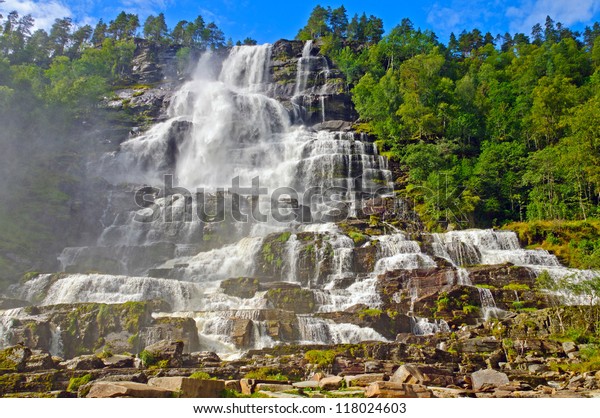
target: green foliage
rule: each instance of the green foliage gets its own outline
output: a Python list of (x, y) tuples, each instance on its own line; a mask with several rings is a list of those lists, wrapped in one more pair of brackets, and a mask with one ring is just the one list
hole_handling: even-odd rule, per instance
[(321, 368), (325, 368), (330, 367), (333, 363), (338, 353), (334, 350), (310, 350), (305, 353), (304, 359), (309, 363), (313, 364)]
[(517, 283), (511, 283), (502, 287), (503, 290), (516, 291), (526, 291), (530, 290), (530, 288), (527, 284)]
[(197, 371), (190, 375), (189, 378), (203, 380), (210, 380), (211, 378), (210, 374), (201, 371)]
[(158, 361), (154, 356), (153, 354), (146, 350), (144, 350), (139, 353), (138, 357), (142, 360), (143, 365), (146, 367), (155, 366), (158, 362)]
[(270, 380), (281, 381), (287, 381), (289, 380), (288, 376), (284, 375), (278, 370), (273, 368), (267, 367), (261, 367), (261, 368), (248, 372), (244, 377), (248, 379)]
[(94, 377), (90, 374), (86, 374), (80, 377), (72, 377), (69, 381), (69, 383), (67, 389), (68, 392), (77, 392), (80, 386), (82, 386), (90, 382), (93, 378)]
[(368, 308), (367, 308), (360, 310), (358, 313), (358, 315), (361, 320), (366, 318), (369, 317), (379, 318), (383, 312), (382, 310), (378, 309)]

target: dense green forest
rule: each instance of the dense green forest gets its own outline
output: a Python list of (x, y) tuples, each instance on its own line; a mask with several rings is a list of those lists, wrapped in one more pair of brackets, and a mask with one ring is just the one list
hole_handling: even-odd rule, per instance
[(599, 216), (600, 178), (600, 112), (600, 24), (596, 23), (582, 34), (574, 32), (548, 17), (544, 26), (535, 25), (530, 36), (521, 33), (496, 36), (475, 29), (451, 36), (447, 46), (440, 43), (433, 32), (415, 29), (407, 18), (381, 38), (381, 22), (375, 17), (355, 16), (349, 22), (342, 7), (334, 10), (316, 7), (308, 23), (298, 34), (299, 39), (314, 37), (321, 39), (324, 50), (346, 75), (362, 122), (361, 128), (375, 135), (386, 155), (406, 165), (405, 191), (419, 202), (421, 214), (430, 222), (458, 222), (473, 226), (499, 225), (507, 221), (586, 219)]
[[(583, 267), (600, 267), (600, 226), (594, 219), (600, 217), (600, 23), (577, 33), (548, 17), (543, 25), (534, 25), (530, 34), (484, 34), (477, 29), (452, 35), (446, 46), (431, 31), (416, 29), (407, 18), (385, 33), (381, 19), (363, 14), (349, 17), (344, 6), (334, 9), (316, 6), (296, 37), (301, 40), (315, 39), (326, 56), (347, 76), (347, 86), (360, 116), (357, 128), (374, 136), (382, 153), (401, 166), (405, 175), (397, 180), (396, 189), (415, 203), (415, 207), (429, 229), (501, 226), (511, 222), (583, 222), (592, 226), (591, 239), (581, 240), (576, 236), (568, 242), (586, 260), (576, 264)], [(78, 181), (72, 170), (61, 170), (66, 157), (83, 153), (80, 135), (83, 126), (103, 117), (97, 103), (116, 88), (130, 84), (128, 73), (136, 46), (134, 39), (139, 36), (163, 46), (180, 45), (178, 56), (184, 63), (191, 50), (224, 49), (234, 45), (213, 22), (207, 23), (201, 16), (168, 29), (164, 15), (150, 16), (142, 23), (137, 15), (123, 12), (107, 23), (101, 20), (94, 26), (76, 26), (70, 18), (57, 19), (49, 31), (34, 30), (34, 19), (14, 12), (0, 18), (0, 137), (3, 148), (1, 170), (5, 183), (0, 189), (0, 226), (3, 238), (0, 250), (2, 277), (18, 272), (20, 254), (34, 254), (41, 245), (57, 241), (56, 219), (68, 220), (68, 183)], [(557, 234), (549, 227), (547, 232), (532, 240), (533, 245)], [(256, 44), (253, 39), (247, 38), (235, 44)]]

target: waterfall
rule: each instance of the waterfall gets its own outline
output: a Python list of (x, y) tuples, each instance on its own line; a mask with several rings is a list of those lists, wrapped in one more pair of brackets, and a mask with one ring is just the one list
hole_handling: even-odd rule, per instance
[(450, 329), (447, 323), (442, 319), (430, 321), (428, 318), (412, 317), (411, 322), (413, 334), (418, 335), (429, 335), (434, 334), (440, 332), (450, 332)]
[(197, 304), (202, 294), (202, 289), (195, 284), (173, 280), (144, 277), (117, 276), (97, 274), (75, 274), (63, 276), (49, 284), (47, 275), (43, 275), (24, 284), (18, 290), (19, 297), (32, 302), (39, 301), (41, 296), (40, 305), (54, 305), (64, 303), (72, 304), (85, 302), (106, 303), (123, 303), (129, 301), (140, 301), (158, 299), (165, 300), (174, 310), (191, 310), (198, 307)]
[(338, 324), (323, 319), (306, 316), (299, 316), (298, 319), (301, 338), (301, 342), (305, 344), (323, 344), (358, 343), (364, 341), (387, 341), (384, 337), (372, 329), (367, 327), (362, 328), (356, 325), (350, 324)]
[[(227, 354), (238, 353), (241, 349), (271, 347), (282, 342), (319, 344), (356, 343), (368, 340), (385, 341), (384, 337), (371, 328), (306, 315), (267, 308), (267, 289), (297, 291), (297, 285), (273, 283), (282, 280), (309, 287), (313, 313), (339, 312), (361, 305), (376, 309), (383, 305), (376, 289), (379, 275), (396, 270), (436, 269), (435, 258), (423, 252), (418, 242), (385, 221), (387, 235), (376, 236), (365, 227), (353, 232), (365, 235), (364, 248), (357, 248), (354, 241), (329, 219), (333, 204), (350, 219), (358, 216), (365, 200), (374, 196), (393, 196), (393, 180), (387, 161), (365, 134), (320, 130), (336, 109), (337, 93), (331, 94), (338, 72), (329, 68), (326, 58), (316, 53), (317, 47), (307, 40), (297, 61), (296, 74), (288, 74), (295, 86), (284, 86), (285, 97), (280, 97), (271, 76), (276, 65), (271, 45), (233, 47), (226, 56), (209, 52), (202, 55), (192, 79), (182, 84), (170, 99), (165, 118), (146, 131), (122, 143), (120, 151), (102, 158), (103, 175), (115, 188), (107, 196), (108, 203), (99, 220), (103, 228), (94, 246), (65, 248), (59, 259), (64, 271), (102, 271), (102, 274), (40, 275), (14, 290), (17, 297), (42, 305), (88, 302), (117, 303), (163, 298), (174, 311), (153, 315), (194, 318), (202, 348)], [(545, 251), (520, 249), (516, 234), (508, 231), (470, 230), (431, 235), (433, 254), (452, 263), (447, 282), (472, 287), (467, 265), (512, 263), (527, 267), (538, 274), (546, 269), (555, 279), (574, 272), (560, 266), (555, 257)], [(241, 187), (249, 187), (255, 177), (269, 193), (279, 188), (293, 188), (298, 195), (280, 198), (285, 207), (304, 206), (310, 212), (309, 221), (277, 221), (267, 209), (272, 203), (270, 195), (246, 196), (239, 206), (258, 199), (258, 208), (269, 215), (266, 221), (251, 220), (248, 224), (199, 222), (195, 192), (200, 188), (213, 201), (222, 196), (232, 200), (234, 193), (227, 190), (236, 176)], [(288, 239), (278, 242), (277, 271), (255, 266), (269, 233), (288, 233)], [(258, 278), (257, 292), (245, 298), (230, 295), (220, 287), (223, 280), (242, 277)], [(413, 316), (412, 329), (417, 336), (449, 331), (447, 322)], [(153, 207), (135, 209), (130, 197), (141, 185), (152, 186)], [(24, 317), (23, 311), (0, 313), (0, 344), (8, 344), (13, 317)], [(484, 318), (498, 314), (491, 290), (478, 288)], [(185, 191), (171, 196), (164, 196), (164, 174), (173, 174), (173, 187), (184, 187), (191, 193), (192, 206)], [(411, 301), (409, 313), (413, 313), (421, 284), (412, 278), (407, 285)], [(60, 355), (63, 329), (52, 329), (51, 352)], [(273, 323), (284, 319), (292, 335), (279, 336)], [(307, 190), (335, 190), (335, 196), (322, 195), (314, 200)], [(153, 214), (158, 215), (153, 222), (138, 222)], [(212, 233), (227, 239), (208, 242)], [(351, 232), (354, 220), (346, 221)], [(315, 258), (306, 257), (307, 247)], [(148, 274), (167, 278), (142, 277)]]
[(51, 326), (51, 335), (49, 351), (53, 356), (63, 357), (64, 353), (63, 349), (64, 349), (62, 336), (62, 332), (59, 326)]
[(302, 53), (302, 56), (299, 58), (298, 63), (294, 95), (297, 96), (306, 89), (309, 75), (311, 74), (310, 67), (310, 62), (311, 52), (313, 44), (313, 40), (309, 40), (305, 42)]

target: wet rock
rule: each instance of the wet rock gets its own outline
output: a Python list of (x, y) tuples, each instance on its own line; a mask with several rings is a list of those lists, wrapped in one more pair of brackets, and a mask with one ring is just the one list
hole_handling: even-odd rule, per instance
[(255, 278), (243, 277), (238, 278), (233, 278), (225, 280), (221, 282), (220, 287), (224, 293), (231, 296), (235, 296), (241, 298), (252, 298), (259, 289), (259, 280)]
[(182, 356), (184, 345), (183, 341), (164, 340), (147, 346), (144, 351), (148, 352), (156, 362), (167, 361), (170, 368), (171, 367), (180, 367), (183, 363)]
[(64, 368), (68, 370), (87, 370), (100, 369), (105, 367), (105, 363), (101, 359), (94, 355), (83, 355), (60, 363), (60, 367)]
[(365, 397), (370, 398), (433, 398), (433, 392), (423, 385), (388, 382), (374, 382), (367, 387), (365, 391)]
[(319, 123), (313, 126), (313, 129), (319, 131), (319, 130), (339, 132), (344, 131), (351, 131), (353, 123), (348, 121), (340, 120), (330, 120), (325, 122)]
[(28, 302), (23, 300), (1, 297), (0, 298), (0, 310), (4, 310), (13, 309), (29, 306), (32, 305)]
[(253, 321), (248, 319), (242, 318), (233, 318), (233, 329), (231, 334), (231, 338), (234, 344), (238, 347), (242, 348), (251, 346), (252, 342)]
[(163, 340), (179, 341), (183, 341), (185, 348), (190, 351), (198, 350), (200, 347), (198, 332), (195, 321), (191, 318), (175, 317), (162, 317), (155, 319), (151, 325), (140, 330), (139, 336), (139, 340), (144, 342), (147, 345), (156, 343)]
[(220, 365), (221, 359), (215, 352), (205, 351), (200, 352), (193, 352), (183, 356), (184, 360), (184, 367), (198, 367), (205, 366), (207, 367)]
[(32, 350), (32, 354), (26, 361), (26, 365), (24, 371), (29, 372), (44, 370), (48, 370), (56, 368), (55, 362), (49, 352), (42, 350)]
[(8, 347), (0, 351), (0, 369), (3, 369), (7, 371), (12, 371), (19, 372), (24, 371), (27, 365), (27, 360), (32, 356), (32, 351), (27, 347), (23, 345), (17, 345), (15, 346)]
[(182, 377), (157, 377), (148, 380), (148, 385), (168, 390), (176, 393), (180, 393), (180, 397), (189, 398), (215, 398), (219, 397), (225, 388), (225, 381), (221, 380), (207, 380)]
[(89, 391), (86, 396), (88, 398), (118, 398), (122, 397), (143, 398), (169, 398), (173, 396), (173, 391), (140, 383), (130, 382), (96, 382), (90, 385)]
[(306, 314), (314, 312), (316, 308), (316, 299), (313, 291), (309, 289), (271, 289), (264, 295), (269, 307), (290, 311), (292, 311), (298, 314)]
[(480, 370), (471, 374), (471, 378), (473, 390), (480, 390), (484, 388), (496, 388), (505, 385), (509, 384), (508, 376), (504, 373), (489, 369)]

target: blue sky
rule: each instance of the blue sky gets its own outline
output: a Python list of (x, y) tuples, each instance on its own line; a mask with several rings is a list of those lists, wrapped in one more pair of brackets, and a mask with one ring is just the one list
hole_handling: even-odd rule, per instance
[(55, 18), (68, 16), (80, 24), (95, 24), (100, 17), (110, 21), (121, 10), (138, 13), (142, 21), (149, 15), (164, 12), (171, 29), (180, 19), (192, 20), (200, 13), (207, 21), (213, 21), (230, 37), (235, 41), (249, 36), (256, 39), (261, 43), (275, 41), (281, 38), (293, 38), (306, 21), (315, 4), (334, 7), (344, 4), (350, 15), (365, 12), (382, 18), (387, 31), (407, 16), (417, 27), (434, 30), (442, 41), (446, 41), (451, 31), (458, 33), (463, 29), (469, 30), (476, 27), (484, 32), (489, 31), (493, 34), (508, 32), (524, 32), (528, 35), (532, 26), (538, 22), (543, 23), (547, 14), (571, 28), (580, 29), (600, 19), (600, 0), (428, 0), (424, 1), (408, 0), (353, 0), (328, 2), (324, 1), (220, 0), (203, 1), (183, 0), (115, 0), (105, 1), (83, 0), (5, 0), (0, 6), (0, 13), (4, 14), (15, 9), (22, 15), (30, 13), (35, 17), (38, 27), (49, 28)]

